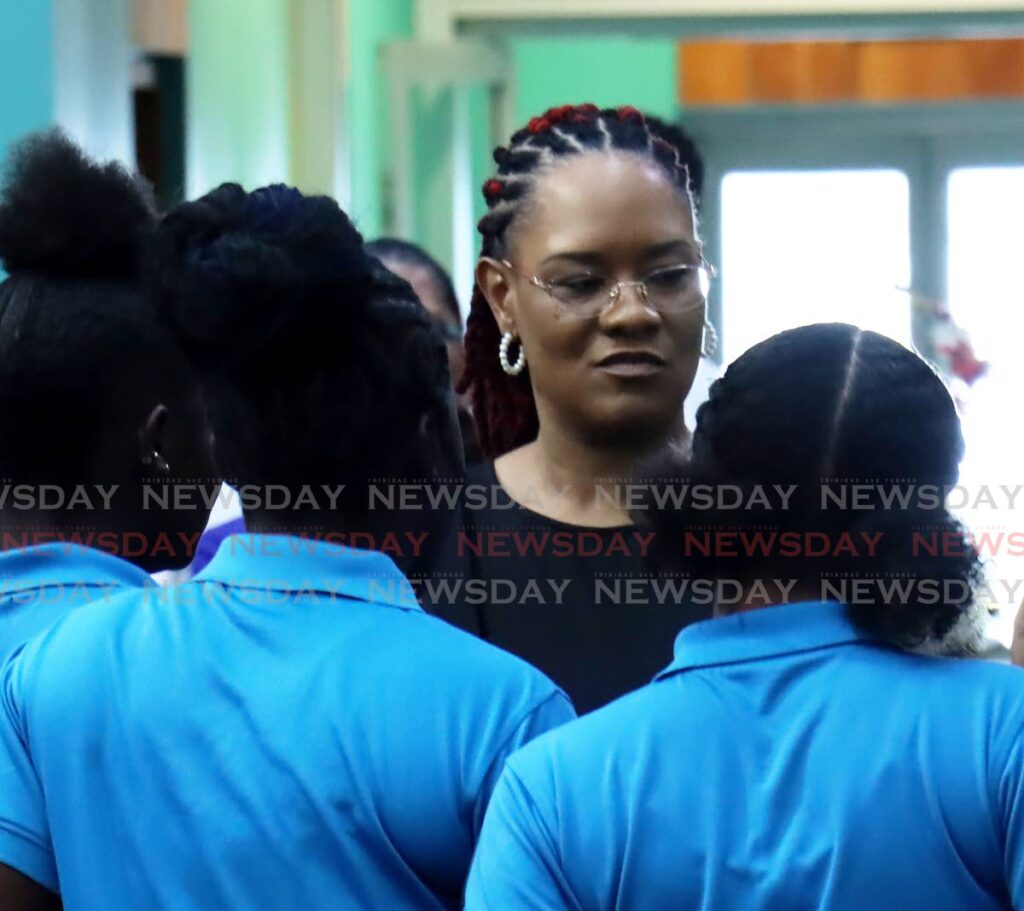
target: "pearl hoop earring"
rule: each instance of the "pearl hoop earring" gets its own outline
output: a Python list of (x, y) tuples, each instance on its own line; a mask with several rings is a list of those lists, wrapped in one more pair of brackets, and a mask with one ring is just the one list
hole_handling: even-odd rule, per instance
[(516, 340), (512, 332), (508, 331), (503, 334), (499, 348), (499, 361), (503, 371), (508, 375), (513, 376), (517, 376), (522, 372), (526, 365), (526, 356), (524, 348), (519, 340), (519, 352), (515, 363), (511, 363), (508, 356), (510, 347)]

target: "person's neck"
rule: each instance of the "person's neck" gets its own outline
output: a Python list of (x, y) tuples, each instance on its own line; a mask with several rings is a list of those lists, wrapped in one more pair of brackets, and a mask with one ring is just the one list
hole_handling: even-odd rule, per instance
[(759, 592), (755, 594), (753, 582), (747, 586), (742, 597), (735, 603), (717, 604), (714, 611), (714, 617), (724, 617), (796, 603), (821, 601), (821, 581), (800, 580), (794, 582), (787, 591), (784, 599), (771, 599), (766, 601), (763, 593), (773, 588), (759, 585)]
[(628, 508), (627, 485), (631, 484), (639, 465), (675, 440), (676, 432), (642, 437), (624, 434), (617, 440), (599, 444), (560, 429), (545, 432), (543, 426), (535, 441), (496, 462), (496, 472), (513, 499), (543, 515), (572, 524), (607, 527), (631, 524)]
[(344, 544), (358, 549), (379, 550), (389, 556), (407, 577), (418, 578), (431, 574), (448, 541), (445, 531), (457, 515), (441, 509), (424, 511), (399, 509), (370, 512), (318, 511), (285, 511), (245, 510), (244, 517), (247, 534), (282, 535), (316, 539), (323, 538), (330, 543)]

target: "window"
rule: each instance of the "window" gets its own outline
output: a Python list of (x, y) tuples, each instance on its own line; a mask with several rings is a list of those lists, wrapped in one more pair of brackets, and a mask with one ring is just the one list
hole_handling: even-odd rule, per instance
[[(947, 261), (950, 311), (957, 323), (967, 330), (977, 357), (989, 363), (989, 370), (964, 395), (962, 423), (967, 450), (960, 476), (972, 506), (961, 513), (979, 540), (990, 565), (990, 581), (1003, 601), (1010, 600), (1006, 586), (1024, 578), (1024, 561), (1007, 539), (1008, 533), (1024, 531), (1024, 490), (1012, 505), (1003, 484), (1011, 491), (1024, 482), (1024, 453), (1021, 449), (1021, 393), (1024, 387), (1024, 268), (1021, 261), (1020, 212), (1024, 210), (1024, 167), (957, 167), (948, 176), (948, 244)], [(1012, 631), (1013, 612), (1005, 609), (991, 632), (1007, 643)], [(992, 496), (981, 496), (986, 489)], [(1017, 601), (1024, 592), (1018, 589)]]
[(721, 200), (723, 357), (730, 362), (752, 345), (784, 329), (824, 321), (847, 322), (888, 335), (907, 345), (911, 339), (911, 313), (905, 289), (910, 283), (909, 185), (906, 175), (896, 169), (732, 172), (724, 177)]

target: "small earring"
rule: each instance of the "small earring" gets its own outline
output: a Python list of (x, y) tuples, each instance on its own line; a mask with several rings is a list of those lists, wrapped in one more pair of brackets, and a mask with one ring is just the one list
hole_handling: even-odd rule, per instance
[(719, 340), (717, 331), (712, 323), (705, 318), (703, 328), (701, 351), (702, 356), (706, 358), (712, 358), (718, 350)]
[(515, 340), (512, 332), (505, 332), (502, 337), (499, 349), (499, 361), (503, 370), (507, 375), (516, 376), (522, 372), (526, 365), (526, 357), (525, 350), (520, 340), (519, 345), (520, 345), (518, 357), (515, 363), (510, 363), (508, 356), (510, 346)]
[(154, 450), (142, 457), (142, 466), (157, 473), (166, 475), (170, 473), (170, 465), (159, 452)]

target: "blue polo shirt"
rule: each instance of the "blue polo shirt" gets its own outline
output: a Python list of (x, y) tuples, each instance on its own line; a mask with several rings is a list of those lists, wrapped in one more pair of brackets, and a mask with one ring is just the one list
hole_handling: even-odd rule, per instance
[(768, 608), (691, 625), (678, 636), (674, 661), (652, 684), (529, 745), (509, 760), (490, 804), (467, 890), (467, 911), (563, 911), (661, 911), (678, 908), (696, 911), (866, 911), (967, 911), (1024, 907), (1024, 671), (983, 662), (919, 657), (875, 642), (854, 627), (839, 604), (806, 603)]
[(229, 537), (198, 579), (176, 588), (134, 593), (73, 614), (11, 658), (0, 678), (0, 860), (61, 894), (66, 907), (80, 909), (432, 909), (458, 906), (487, 801), (507, 756), (535, 736), (573, 717), (572, 707), (552, 683), (528, 665), (422, 612), (406, 579), (385, 555), (284, 536)]
[(73, 610), (86, 604), (106, 600), (126, 591), (153, 584), (150, 576), (140, 568), (119, 557), (73, 543), (50, 543), (0, 552), (0, 662), (30, 639), (53, 625)]

